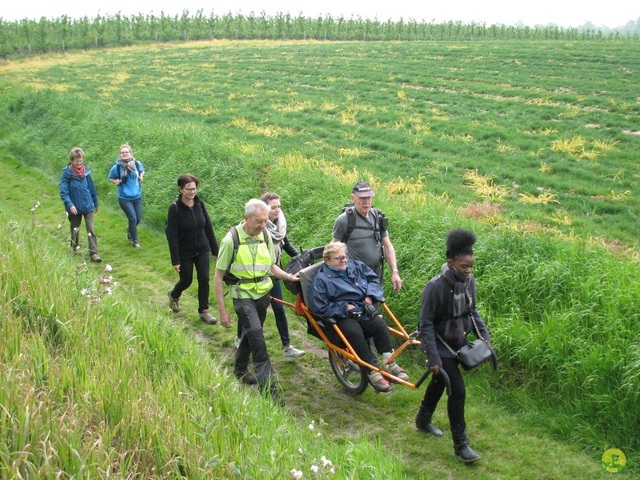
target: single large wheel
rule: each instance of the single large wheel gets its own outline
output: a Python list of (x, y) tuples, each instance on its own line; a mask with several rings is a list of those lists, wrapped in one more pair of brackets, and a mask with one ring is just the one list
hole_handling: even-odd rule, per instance
[(366, 389), (369, 382), (367, 372), (356, 363), (334, 350), (329, 350), (329, 361), (332, 369), (339, 382), (344, 386), (349, 393), (354, 394), (360, 394)]

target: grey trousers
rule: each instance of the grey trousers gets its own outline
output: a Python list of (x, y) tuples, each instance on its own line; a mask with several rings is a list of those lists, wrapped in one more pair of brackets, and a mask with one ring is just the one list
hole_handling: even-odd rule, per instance
[(85, 225), (88, 237), (88, 249), (91, 254), (98, 254), (97, 238), (94, 231), (94, 222), (93, 220), (94, 212), (87, 213), (74, 215), (69, 214), (70, 227), (71, 231), (71, 244), (72, 248), (77, 247), (79, 242), (79, 233), (83, 215), (85, 219)]
[(235, 372), (245, 372), (248, 368), (250, 357), (252, 357), (254, 370), (258, 385), (261, 390), (275, 391), (275, 386), (271, 364), (263, 333), (263, 326), (270, 301), (269, 293), (257, 300), (247, 299), (233, 299), (234, 309), (238, 317), (238, 321), (242, 328), (242, 334), (239, 345), (236, 351), (234, 368)]

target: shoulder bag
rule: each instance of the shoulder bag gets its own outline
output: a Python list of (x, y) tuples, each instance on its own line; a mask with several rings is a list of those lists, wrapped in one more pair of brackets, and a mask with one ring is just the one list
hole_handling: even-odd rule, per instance
[(472, 320), (476, 331), (480, 338), (473, 341), (462, 347), (456, 352), (444, 341), (440, 335), (436, 333), (437, 337), (443, 344), (455, 357), (466, 371), (470, 370), (490, 359), (492, 360), (494, 370), (497, 370), (497, 357), (493, 349), (483, 338), (478, 328), (474, 317), (472, 315)]

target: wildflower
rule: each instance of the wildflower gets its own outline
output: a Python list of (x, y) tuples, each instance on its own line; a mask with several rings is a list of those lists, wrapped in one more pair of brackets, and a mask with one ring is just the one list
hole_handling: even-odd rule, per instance
[(305, 453), (303, 449), (302, 448), (298, 448), (298, 453), (302, 454), (300, 455), (305, 455)]
[(40, 205), (39, 201), (36, 201), (31, 209), (32, 212), (34, 212)]
[(314, 430), (315, 428), (315, 422), (314, 419), (308, 427), (310, 430)]
[(58, 224), (58, 227), (56, 228), (61, 229), (62, 228), (62, 224)]
[(110, 264), (106, 264), (104, 270), (104, 272), (108, 273), (112, 271), (112, 266)]
[(315, 474), (318, 473), (318, 469), (319, 470), (317, 465), (312, 465), (310, 468), (311, 472)]
[(112, 295), (112, 292), (110, 288), (108, 287), (107, 287), (104, 292), (104, 294), (110, 295), (111, 293)]
[(81, 295), (86, 296), (90, 296), (91, 294), (89, 289), (85, 288), (84, 287), (81, 291)]
[(295, 469), (292, 469), (290, 472), (291, 477), (297, 480), (298, 479), (299, 479), (303, 476), (303, 472)]
[(329, 470), (330, 475), (331, 474), (334, 474), (335, 472), (334, 466), (333, 468), (332, 466)]
[(328, 468), (333, 466), (331, 461), (329, 460), (324, 456), (322, 456), (321, 459), (323, 463), (324, 468)]
[(112, 277), (110, 276), (101, 276), (99, 279), (99, 283), (105, 285), (111, 285), (112, 283)]

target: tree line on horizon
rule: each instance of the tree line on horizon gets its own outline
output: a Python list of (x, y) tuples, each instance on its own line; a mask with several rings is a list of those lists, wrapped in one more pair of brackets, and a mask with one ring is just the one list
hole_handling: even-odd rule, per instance
[(582, 27), (508, 25), (453, 21), (438, 23), (413, 20), (384, 21), (358, 17), (333, 17), (329, 15), (316, 17), (294, 16), (288, 13), (249, 15), (227, 13), (221, 16), (213, 13), (206, 15), (200, 9), (193, 16), (186, 9), (181, 15), (143, 14), (129, 16), (120, 14), (93, 17), (71, 18), (65, 15), (55, 18), (26, 19), (10, 21), (0, 18), (0, 54), (5, 58), (16, 55), (53, 52), (64, 52), (68, 50), (123, 46), (148, 43), (192, 41), (220, 39), (235, 40), (308, 40), (331, 41), (463, 41), (486, 40), (559, 40), (563, 41), (640, 39), (640, 19), (630, 22), (623, 28), (613, 30), (587, 23)]

